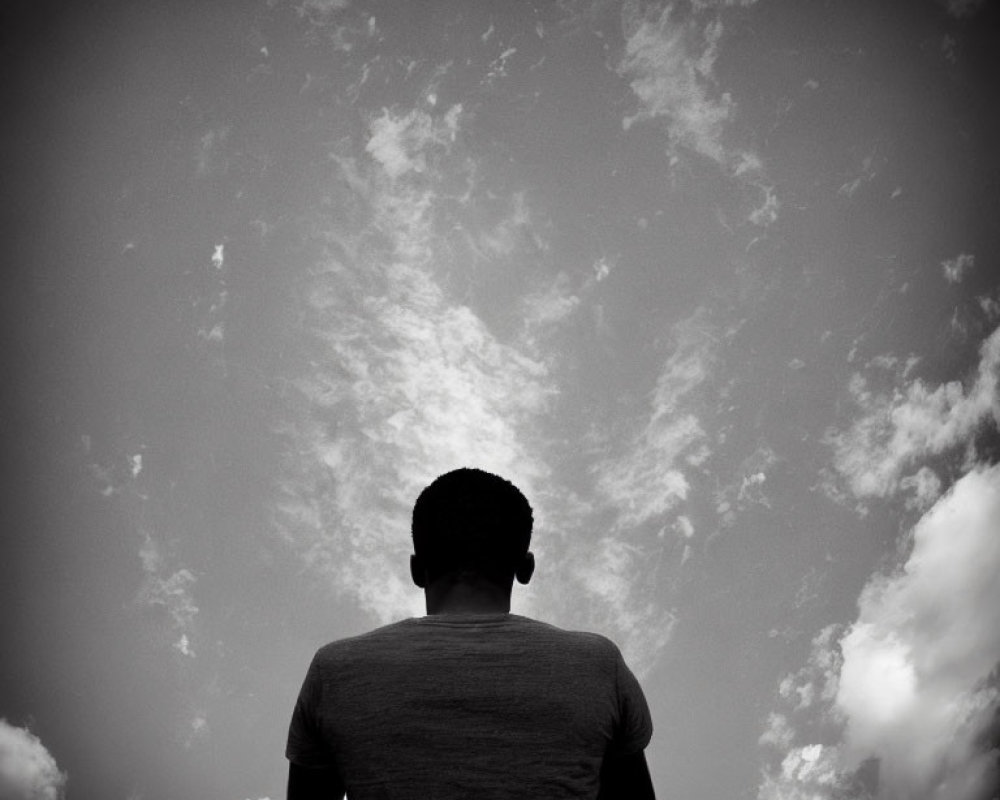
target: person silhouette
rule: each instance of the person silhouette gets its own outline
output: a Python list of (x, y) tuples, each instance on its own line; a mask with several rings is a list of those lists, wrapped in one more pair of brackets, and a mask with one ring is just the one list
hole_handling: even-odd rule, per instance
[(534, 555), (529, 551), (533, 522), (532, 507), (518, 488), (504, 478), (479, 469), (461, 468), (440, 476), (422, 491), (413, 507), (410, 570), (413, 583), (424, 591), (427, 616), (410, 618), (322, 646), (311, 661), (293, 711), (286, 746), (289, 800), (348, 798), (352, 800), (425, 800), (527, 798), (533, 800), (655, 798), (644, 751), (653, 733), (651, 714), (639, 683), (610, 639), (595, 633), (568, 630), (509, 612), (513, 581), (526, 585), (535, 571)]

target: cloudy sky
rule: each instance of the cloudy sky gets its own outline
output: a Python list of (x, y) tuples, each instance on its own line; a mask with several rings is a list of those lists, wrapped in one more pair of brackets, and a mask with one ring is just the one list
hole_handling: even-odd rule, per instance
[(424, 611), (407, 574), (409, 508), (425, 483), (455, 466), (481, 466), (515, 480), (536, 507), (536, 580), (515, 590), (513, 610), (566, 627), (601, 631), (618, 642), (646, 689), (657, 729), (647, 754), (659, 796), (772, 800), (855, 798), (986, 800), (997, 777), (1000, 640), (1000, 227), (1000, 124), (992, 75), (1000, 74), (999, 7), (977, 0), (738, 0), (370, 3), (354, 0), (236, 0), (208, 3), (5, 3), (2, 31), (2, 391), (0, 797), (273, 800), (284, 796), (283, 744), (292, 704), (311, 653), (324, 642)]

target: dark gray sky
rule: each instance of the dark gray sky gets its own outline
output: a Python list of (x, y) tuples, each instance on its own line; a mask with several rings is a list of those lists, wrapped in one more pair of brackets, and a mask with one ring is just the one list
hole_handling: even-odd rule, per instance
[(9, 3), (3, 12), (2, 65), (2, 449), (4, 462), (0, 796), (123, 798), (276, 798), (283, 795), (286, 720), (309, 658), (319, 644), (423, 611), (422, 596), (407, 580), (408, 512), (423, 485), (454, 466), (483, 466), (516, 481), (536, 508), (537, 578), (514, 594), (514, 612), (612, 636), (643, 681), (657, 729), (647, 755), (661, 796), (789, 799), (879, 796), (980, 800), (997, 776), (983, 742), (997, 705), (1000, 552), (998, 191), (997, 8), (974, 0), (894, 2), (424, 3), (274, 0), (236, 3)]

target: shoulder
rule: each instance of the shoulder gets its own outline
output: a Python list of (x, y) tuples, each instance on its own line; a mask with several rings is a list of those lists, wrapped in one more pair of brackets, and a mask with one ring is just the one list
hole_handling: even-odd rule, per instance
[(528, 621), (549, 631), (554, 635), (563, 637), (567, 640), (578, 642), (585, 645), (610, 651), (617, 651), (618, 647), (611, 639), (604, 635), (596, 632), (561, 628), (549, 623), (537, 620)]
[(386, 643), (405, 638), (413, 633), (413, 626), (409, 624), (412, 620), (404, 620), (399, 622), (389, 624), (361, 634), (334, 640), (322, 646), (316, 651), (313, 661), (318, 664), (341, 660), (356, 655), (384, 647)]
[(612, 663), (621, 657), (620, 650), (616, 643), (603, 634), (589, 631), (565, 629), (542, 621), (525, 618), (521, 618), (526, 623), (525, 627), (533, 628), (536, 636), (547, 639), (564, 651), (587, 655), (591, 658)]

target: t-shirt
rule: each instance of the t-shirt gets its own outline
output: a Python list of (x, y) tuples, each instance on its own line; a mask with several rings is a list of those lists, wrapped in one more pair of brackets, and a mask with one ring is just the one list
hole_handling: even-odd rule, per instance
[(646, 747), (652, 736), (651, 716), (642, 690), (614, 642), (596, 633), (568, 631), (530, 618), (508, 613), (477, 614), (461, 613), (411, 618), (321, 647), (311, 662), (292, 716), (286, 751), (288, 760), (307, 767), (332, 766), (339, 772), (351, 800), (490, 800), (504, 798), (597, 798), (601, 763), (606, 753), (635, 753)]

